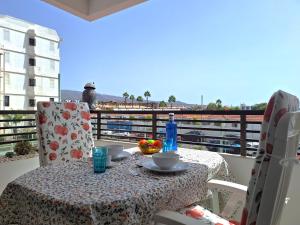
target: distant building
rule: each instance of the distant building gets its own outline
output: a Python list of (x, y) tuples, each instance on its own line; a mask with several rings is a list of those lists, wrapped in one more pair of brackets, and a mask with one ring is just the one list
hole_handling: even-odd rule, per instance
[(251, 106), (247, 106), (247, 105), (243, 103), (243, 104), (240, 105), (240, 109), (243, 110), (250, 110), (253, 108)]
[(60, 85), (59, 64), (60, 60), (59, 51), (59, 45), (60, 39), (56, 31), (51, 29), (8, 16), (4, 16), (0, 15), (0, 110), (9, 109), (28, 109), (26, 110), (36, 109), (36, 101), (60, 101)]

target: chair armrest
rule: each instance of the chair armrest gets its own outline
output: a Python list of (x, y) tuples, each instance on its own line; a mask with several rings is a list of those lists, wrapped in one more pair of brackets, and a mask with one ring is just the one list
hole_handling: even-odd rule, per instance
[(246, 194), (247, 190), (247, 186), (238, 184), (236, 183), (220, 180), (213, 179), (209, 181), (207, 185), (209, 189), (220, 189), (232, 192), (235, 194), (238, 194), (244, 196)]
[(154, 216), (154, 218), (155, 224), (174, 225), (205, 225), (205, 223), (201, 223), (201, 221), (197, 220), (187, 216), (181, 214), (176, 212), (164, 210), (159, 212)]

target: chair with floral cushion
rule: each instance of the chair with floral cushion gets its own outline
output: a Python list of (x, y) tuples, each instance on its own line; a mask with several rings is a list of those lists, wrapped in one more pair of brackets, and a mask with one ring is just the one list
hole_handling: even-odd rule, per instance
[[(293, 165), (291, 162), (298, 162), (296, 157), (300, 133), (300, 111), (296, 112), (299, 108), (299, 100), (294, 96), (282, 91), (277, 91), (271, 98), (265, 111), (260, 136), (260, 142), (258, 151), (248, 188), (245, 186), (225, 181), (214, 180), (208, 181), (208, 188), (212, 189), (225, 190), (233, 192), (220, 216), (219, 216), (200, 206), (190, 207), (180, 211), (188, 216), (185, 216), (176, 212), (166, 211), (159, 212), (154, 219), (156, 223), (163, 224), (181, 225), (185, 224), (196, 225), (202, 225), (206, 224), (215, 225), (279, 225), (281, 214), (284, 205)], [(231, 221), (224, 219), (230, 217), (238, 201), (244, 200), (246, 203), (242, 215), (241, 222)]]
[(63, 103), (59, 102), (38, 102), (36, 118), (37, 130), (39, 141), (39, 151), (40, 165), (43, 166), (64, 162), (73, 161), (87, 161), (90, 154), (91, 149), (94, 145), (92, 134), (91, 118), (87, 103), (79, 103), (67, 102)]

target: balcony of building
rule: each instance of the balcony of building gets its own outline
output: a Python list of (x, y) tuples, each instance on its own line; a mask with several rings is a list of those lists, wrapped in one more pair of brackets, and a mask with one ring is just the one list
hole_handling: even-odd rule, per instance
[[(177, 110), (175, 112), (178, 129), (178, 141), (179, 147), (194, 149), (196, 151), (211, 151), (218, 152), (226, 161), (237, 183), (248, 185), (250, 175), (258, 145), (260, 128), (263, 116), (263, 111), (246, 110), (226, 111), (199, 111)], [(105, 145), (113, 143), (123, 144), (125, 148), (131, 148), (137, 146), (137, 142), (142, 139), (164, 139), (165, 135), (165, 124), (168, 120), (168, 113), (174, 111), (160, 110), (124, 110), (111, 111), (103, 110), (91, 111), (92, 117), (93, 134), (96, 146)], [(0, 149), (1, 155), (0, 166), (1, 182), (0, 191), (2, 192), (8, 183), (25, 173), (39, 167), (39, 155), (35, 153), (23, 156), (14, 156), (12, 159), (4, 156), (13, 150), (14, 144), (23, 141), (30, 141), (33, 145), (37, 145), (37, 141), (35, 119), (35, 111), (21, 111), (5, 110), (0, 112), (1, 117), (0, 122), (1, 131), (0, 138)], [(300, 171), (298, 167), (295, 167), (288, 193), (290, 200), (284, 211), (281, 224), (297, 224), (298, 217), (296, 209), (300, 200), (300, 196), (299, 192), (300, 184), (298, 177)]]

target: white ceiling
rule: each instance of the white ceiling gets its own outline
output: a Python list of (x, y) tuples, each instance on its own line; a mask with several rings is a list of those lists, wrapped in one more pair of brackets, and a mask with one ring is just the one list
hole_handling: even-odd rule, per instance
[(141, 3), (146, 1), (148, 0), (42, 0), (57, 7), (69, 12), (84, 19), (91, 21), (111, 14)]

